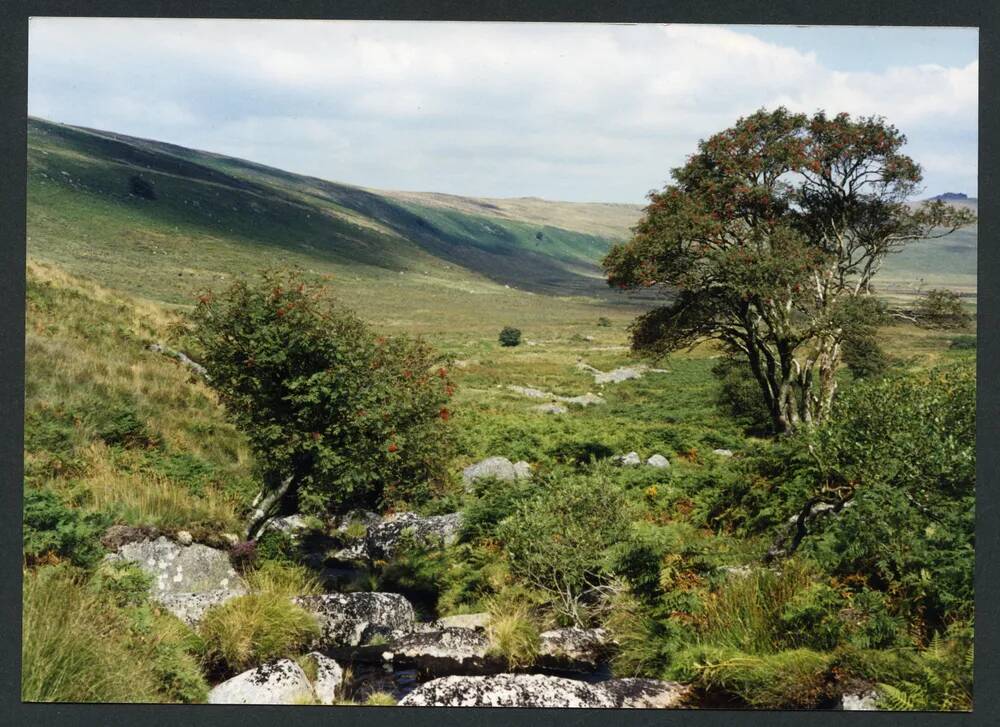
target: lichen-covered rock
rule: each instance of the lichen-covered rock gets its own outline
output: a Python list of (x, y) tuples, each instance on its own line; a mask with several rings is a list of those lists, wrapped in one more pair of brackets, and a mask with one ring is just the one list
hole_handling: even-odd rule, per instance
[(517, 480), (530, 479), (533, 474), (531, 466), (527, 461), (519, 461), (513, 464)]
[(222, 604), (247, 592), (240, 581), (228, 588), (196, 593), (166, 593), (157, 597), (158, 602), (168, 611), (185, 623), (192, 627), (198, 624), (208, 609)]
[(878, 694), (874, 689), (862, 692), (849, 693), (842, 695), (837, 705), (837, 709), (845, 711), (874, 711), (878, 710), (877, 702)]
[(343, 646), (354, 646), (365, 643), (377, 635), (387, 636), (395, 632), (405, 632), (411, 628), (415, 620), (415, 614), (412, 606), (403, 595), (392, 593), (333, 593), (298, 597), (292, 600), (317, 617), (321, 633), (310, 647), (319, 650)]
[(344, 670), (336, 661), (318, 652), (311, 652), (305, 656), (315, 664), (316, 676), (312, 683), (313, 692), (318, 702), (324, 705), (333, 705), (342, 696), (344, 679)]
[(400, 706), (479, 707), (498, 707), (613, 708), (616, 702), (610, 693), (599, 685), (551, 676), (523, 674), (499, 674), (491, 676), (449, 676), (431, 680), (418, 687), (399, 702)]
[(505, 481), (513, 481), (518, 477), (513, 465), (508, 458), (496, 456), (485, 459), (464, 469), (462, 475), (463, 483), (468, 486), (478, 480), (489, 478)]
[(678, 708), (688, 694), (689, 688), (676, 682), (672, 682), (641, 678), (624, 678), (605, 681), (599, 684), (611, 695), (615, 702), (615, 706), (619, 708)]
[(713, 450), (713, 454), (722, 457), (732, 457), (733, 453), (730, 449), (719, 448)]
[(568, 408), (564, 405), (553, 403), (548, 403), (532, 407), (533, 410), (543, 413), (560, 415), (568, 413)]
[(392, 661), (397, 667), (414, 668), (426, 675), (489, 674), (503, 671), (505, 663), (501, 657), (490, 654), (490, 643), (484, 632), (466, 628), (447, 627), (437, 630), (418, 631), (400, 636), (384, 647), (383, 659)]
[(540, 649), (536, 664), (544, 667), (570, 669), (593, 670), (607, 657), (609, 649), (609, 634), (603, 629), (585, 629), (572, 627), (545, 631), (540, 634)]
[(646, 464), (651, 467), (658, 468), (666, 468), (670, 467), (670, 463), (665, 456), (658, 454), (654, 454), (647, 459)]
[(641, 459), (637, 452), (632, 451), (625, 455), (619, 455), (612, 458), (613, 462), (621, 466), (637, 466), (641, 464)]
[(343, 531), (353, 526), (360, 525), (366, 529), (381, 522), (381, 517), (375, 512), (364, 510), (353, 510), (338, 518), (336, 527), (334, 529), (338, 531)]
[(422, 516), (412, 512), (405, 512), (392, 515), (380, 523), (369, 528), (364, 541), (364, 554), (372, 560), (388, 560), (394, 555), (401, 544), (406, 540), (421, 546), (447, 546), (453, 544), (457, 538), (462, 525), (462, 514), (458, 512), (435, 516)]
[(208, 703), (214, 704), (289, 705), (312, 700), (313, 695), (312, 687), (302, 669), (294, 661), (283, 659), (240, 674), (218, 685), (209, 692)]
[(227, 552), (199, 544), (183, 546), (162, 536), (154, 540), (125, 543), (117, 552), (106, 557), (110, 561), (132, 561), (153, 578), (152, 593), (154, 599), (166, 594), (199, 593), (222, 590), (241, 590), (245, 585), (232, 566)]
[(175, 540), (180, 544), (185, 546), (193, 544), (193, 537), (191, 533), (187, 531), (182, 530), (176, 532), (175, 536)]
[(300, 533), (309, 529), (308, 525), (304, 517), (299, 514), (293, 514), (287, 516), (275, 518), (271, 520), (267, 523), (267, 529), (281, 532), (295, 538)]

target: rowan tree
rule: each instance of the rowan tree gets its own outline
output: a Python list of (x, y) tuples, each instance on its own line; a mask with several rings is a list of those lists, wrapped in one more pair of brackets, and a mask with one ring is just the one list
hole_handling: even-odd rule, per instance
[(866, 319), (865, 299), (873, 298), (872, 282), (887, 256), (913, 241), (945, 235), (976, 220), (971, 212), (935, 201), (913, 206), (908, 200), (919, 191), (921, 167), (901, 151), (907, 138), (882, 118), (796, 114), (782, 108), (759, 111), (701, 142), (685, 165), (672, 171), (673, 183), (649, 194), (649, 203), (629, 242), (614, 246), (603, 261), (609, 284), (624, 289), (655, 288), (667, 296), (668, 303), (639, 317), (631, 326), (634, 350), (663, 355), (711, 338), (720, 341), (732, 354), (745, 358), (760, 387), (776, 432), (786, 432), (829, 415), (842, 355), (841, 344), (854, 325)]

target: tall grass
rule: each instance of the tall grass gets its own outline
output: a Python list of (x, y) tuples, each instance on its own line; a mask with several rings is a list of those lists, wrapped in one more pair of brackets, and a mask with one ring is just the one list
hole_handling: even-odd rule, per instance
[(512, 670), (531, 666), (539, 656), (541, 644), (539, 630), (531, 617), (529, 609), (525, 604), (504, 599), (493, 599), (488, 603), (489, 620), (486, 631), (490, 644), (491, 652), (501, 656), (506, 660), (508, 668)]
[(208, 691), (191, 650), (194, 646), (189, 628), (172, 617), (156, 614), (144, 607), (121, 608), (96, 582), (90, 582), (80, 573), (64, 567), (47, 567), (24, 572), (21, 699), (34, 702), (154, 702), (203, 701)]
[(709, 594), (702, 604), (700, 639), (703, 643), (734, 649), (751, 654), (768, 654), (781, 650), (780, 617), (782, 612), (795, 595), (812, 583), (809, 568), (794, 561), (783, 563), (780, 573), (766, 568), (755, 568), (745, 575), (732, 575), (716, 592)]

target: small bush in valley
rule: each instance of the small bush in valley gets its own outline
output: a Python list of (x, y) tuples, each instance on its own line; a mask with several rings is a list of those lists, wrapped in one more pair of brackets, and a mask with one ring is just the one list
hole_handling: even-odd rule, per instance
[(599, 478), (567, 477), (545, 482), (538, 494), (519, 503), (513, 513), (500, 526), (498, 536), (506, 545), (512, 574), (518, 578), (550, 596), (554, 607), (561, 617), (574, 625), (583, 625), (588, 619), (588, 609), (601, 605), (603, 589), (611, 575), (605, 565), (608, 549), (624, 540), (628, 533), (628, 524), (624, 514), (624, 497), (612, 483)]
[(521, 342), (521, 331), (515, 327), (506, 326), (501, 331), (498, 338), (501, 345), (507, 347), (513, 347), (518, 346)]
[(965, 308), (958, 293), (947, 289), (931, 289), (918, 302), (914, 312), (919, 323), (927, 327), (936, 328), (961, 328), (967, 326), (971, 321), (972, 317)]

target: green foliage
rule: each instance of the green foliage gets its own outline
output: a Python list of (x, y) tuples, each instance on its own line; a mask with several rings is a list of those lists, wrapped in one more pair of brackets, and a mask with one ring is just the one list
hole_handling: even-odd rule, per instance
[(600, 327), (611, 327), (612, 321), (608, 318), (604, 316), (600, 316), (597, 321), (597, 325)]
[(401, 500), (426, 499), (432, 486), (443, 482), (448, 440), (445, 425), (450, 413), (446, 405), (452, 389), (439, 357), (424, 343), (403, 337), (379, 337), (356, 317), (289, 273), (266, 273), (253, 282), (237, 282), (222, 296), (203, 295), (194, 313), (195, 333), (212, 383), (237, 426), (246, 432), (269, 490), (290, 476), (301, 510), (315, 514), (351, 507), (373, 507)]
[(771, 418), (758, 383), (751, 374), (748, 362), (743, 358), (727, 356), (719, 360), (712, 368), (712, 374), (720, 384), (716, 398), (716, 403), (721, 411), (736, 419), (754, 431), (768, 431), (771, 425)]
[(958, 293), (948, 289), (932, 289), (920, 298), (915, 309), (914, 313), (920, 324), (932, 328), (960, 328), (968, 326), (971, 322), (972, 318), (964, 306)]
[(829, 572), (843, 576), (855, 574), (891, 594), (899, 606), (926, 623), (929, 628), (940, 628), (946, 619), (971, 614), (973, 560), (975, 473), (975, 370), (969, 364), (958, 364), (926, 372), (903, 375), (855, 387), (842, 397), (830, 422), (815, 433), (813, 448), (821, 481), (846, 493), (852, 503), (826, 527), (803, 542), (806, 549)]
[(952, 339), (949, 348), (958, 351), (975, 351), (977, 348), (977, 338), (974, 336), (959, 336)]
[(600, 601), (601, 588), (611, 576), (606, 567), (606, 551), (629, 536), (623, 494), (600, 476), (589, 478), (580, 476), (551, 479), (541, 484), (539, 493), (518, 504), (513, 514), (501, 523), (498, 535), (506, 547), (512, 574), (517, 578), (549, 594), (558, 613), (573, 624), (580, 625), (587, 619), (586, 608)]
[(584, 441), (586, 442), (563, 442), (550, 450), (551, 457), (560, 462), (574, 464), (580, 466), (592, 464), (597, 461), (611, 458), (615, 453), (614, 449), (600, 442)]
[(498, 338), (501, 345), (507, 347), (514, 347), (519, 345), (521, 341), (521, 332), (519, 329), (509, 326), (505, 326), (501, 331)]
[(677, 655), (675, 665), (670, 671), (672, 677), (710, 692), (719, 691), (737, 696), (751, 707), (762, 709), (804, 709), (815, 708), (832, 696), (829, 692), (830, 668), (834, 659), (832, 655), (804, 649), (797, 649), (762, 655), (748, 655), (732, 649), (701, 646), (688, 649)]
[(885, 352), (874, 335), (866, 334), (855, 334), (847, 336), (843, 343), (843, 356), (844, 362), (854, 377), (861, 379), (878, 377), (884, 375), (888, 370), (891, 364), (891, 359)]
[(883, 709), (902, 711), (971, 711), (973, 690), (973, 643), (971, 629), (957, 628), (952, 630), (949, 638), (936, 637), (925, 651), (919, 653), (913, 673), (906, 678), (893, 683), (879, 683), (878, 688), (880, 695), (879, 706)]
[(89, 513), (65, 505), (57, 494), (50, 491), (27, 487), (24, 494), (24, 518), (23, 522), (24, 554), (30, 560), (41, 560), (48, 554), (56, 555), (80, 566), (87, 567), (94, 565), (105, 554), (99, 538), (110, 523), (105, 515)]
[(132, 406), (120, 406), (101, 411), (101, 419), (97, 424), (97, 435), (107, 444), (113, 446), (117, 445), (127, 447), (147, 447), (156, 446), (159, 442), (158, 438), (151, 434)]

